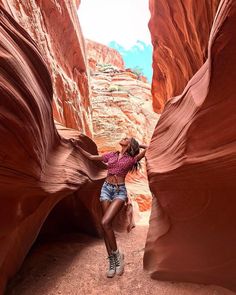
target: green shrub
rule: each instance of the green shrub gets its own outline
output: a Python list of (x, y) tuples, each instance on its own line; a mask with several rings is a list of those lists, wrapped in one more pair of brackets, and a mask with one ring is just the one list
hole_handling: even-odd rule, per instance
[(98, 64), (99, 68), (100, 71), (103, 72), (110, 71), (115, 71), (113, 72), (118, 71), (120, 70), (116, 67), (110, 64)]
[(125, 91), (124, 87), (123, 87), (119, 85), (118, 85), (113, 84), (109, 86), (108, 90), (109, 92), (120, 91)]
[(132, 73), (134, 73), (137, 77), (139, 79), (142, 77), (140, 76), (144, 76), (143, 69), (137, 66), (135, 68), (131, 68)]

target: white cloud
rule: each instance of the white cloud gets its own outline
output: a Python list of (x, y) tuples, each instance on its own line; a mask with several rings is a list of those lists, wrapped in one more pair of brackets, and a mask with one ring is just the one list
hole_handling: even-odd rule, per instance
[(149, 0), (81, 0), (81, 4), (78, 13), (84, 36), (90, 39), (107, 45), (109, 42), (114, 40), (127, 49), (131, 47), (135, 44), (137, 40), (141, 40), (146, 43), (150, 43), (150, 35), (148, 27), (148, 22), (150, 18), (150, 14), (148, 6), (149, 4)]

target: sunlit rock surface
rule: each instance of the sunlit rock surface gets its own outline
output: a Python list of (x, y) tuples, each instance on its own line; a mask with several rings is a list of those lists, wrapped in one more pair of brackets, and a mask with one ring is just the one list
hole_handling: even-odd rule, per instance
[(98, 152), (96, 146), (92, 140), (76, 131), (57, 124), (57, 130), (54, 124), (52, 108), (53, 90), (49, 72), (37, 47), (25, 30), (21, 27), (0, 6), (0, 90), (1, 94), (0, 123), (0, 136), (1, 140), (0, 151), (1, 166), (0, 171), (0, 199), (1, 203), (0, 210), (0, 294), (2, 294), (6, 281), (17, 271), (38, 234), (49, 213), (53, 215), (44, 226), (44, 232), (52, 232), (65, 226), (99, 234), (99, 217), (98, 196), (102, 181), (106, 173), (105, 165), (87, 161), (71, 143), (69, 138), (76, 138), (81, 146), (92, 153)]
[(102, 66), (97, 68), (97, 71), (91, 73), (91, 82), (92, 94), (91, 98), (94, 138), (101, 151), (108, 151), (116, 145), (125, 134), (129, 136), (134, 136), (139, 142), (148, 143), (150, 139), (159, 116), (153, 112), (150, 88), (150, 84), (138, 79), (138, 77), (132, 72), (117, 69), (119, 68)]
[(117, 67), (120, 69), (124, 69), (124, 62), (122, 56), (116, 50), (104, 45), (97, 42), (86, 39), (85, 41), (86, 43), (86, 50), (88, 58), (90, 68), (92, 68), (92, 70), (95, 70), (97, 64), (109, 64)]
[[(152, 277), (160, 280), (187, 281), (219, 285), (236, 290), (236, 234), (235, 230), (236, 224), (235, 214), (236, 210), (236, 127), (236, 98), (235, 82), (236, 78), (236, 42), (235, 38), (236, 22), (236, 2), (232, 0), (222, 0), (210, 34), (208, 49), (208, 58), (204, 64), (189, 82), (181, 95), (173, 98), (166, 105), (153, 135), (147, 155), (148, 165), (148, 172), (151, 190), (155, 196), (152, 207), (152, 211), (144, 258), (144, 266), (152, 273)], [(170, 9), (170, 13), (177, 17), (179, 10)], [(203, 19), (199, 18), (199, 23), (205, 24), (204, 13)], [(183, 50), (178, 53), (183, 56), (187, 53)]]
[[(130, 69), (124, 69), (124, 63), (122, 58), (117, 51), (104, 45), (90, 41), (89, 47), (94, 49), (89, 49), (87, 53), (89, 60), (96, 60), (98, 61), (90, 66), (91, 82), (91, 100), (94, 136), (93, 137), (101, 153), (120, 149), (119, 142), (124, 136), (129, 136), (134, 137), (141, 143), (149, 144), (150, 139), (159, 116), (153, 112), (150, 84), (148, 84), (144, 77), (135, 72)], [(145, 160), (142, 160), (142, 170), (138, 174), (134, 173), (127, 176), (127, 186), (130, 197), (138, 202), (140, 210), (144, 211), (150, 208), (151, 204), (151, 196), (146, 175)], [(106, 60), (100, 56), (102, 52), (106, 52)], [(117, 55), (119, 58), (117, 62)]]
[(209, 35), (213, 20), (220, 0), (185, 0), (181, 1), (165, 0), (149, 0), (149, 4), (151, 13), (151, 18), (149, 24), (154, 49), (153, 58), (153, 76), (152, 89), (154, 110), (160, 113), (163, 109), (165, 103), (168, 99), (181, 93), (189, 80), (203, 64), (207, 57), (207, 47)]
[(90, 136), (92, 135), (91, 115), (89, 95), (89, 90), (84, 40), (81, 31), (76, 8), (80, 1), (64, 1), (58, 0), (52, 1), (44, 0), (40, 1), (32, 0), (0, 0), (0, 1), (17, 22), (26, 29), (36, 43), (48, 66), (52, 80), (54, 92), (53, 103), (53, 114), (55, 119), (67, 127), (74, 128)]

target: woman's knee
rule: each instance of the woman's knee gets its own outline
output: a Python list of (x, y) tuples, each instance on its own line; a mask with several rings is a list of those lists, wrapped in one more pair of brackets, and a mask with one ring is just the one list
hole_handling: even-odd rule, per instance
[(101, 222), (101, 227), (102, 225), (103, 229), (111, 229), (111, 223), (108, 221), (110, 220), (108, 220), (104, 218), (103, 218)]

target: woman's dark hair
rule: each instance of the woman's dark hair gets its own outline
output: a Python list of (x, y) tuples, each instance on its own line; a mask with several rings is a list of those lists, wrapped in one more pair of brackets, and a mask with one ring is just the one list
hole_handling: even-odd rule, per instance
[[(139, 144), (137, 140), (133, 138), (131, 138), (129, 150), (128, 148), (127, 153), (132, 157), (134, 157), (139, 154), (140, 150)], [(134, 165), (129, 171), (132, 172), (134, 172), (141, 168), (141, 165), (139, 161), (137, 161)]]

